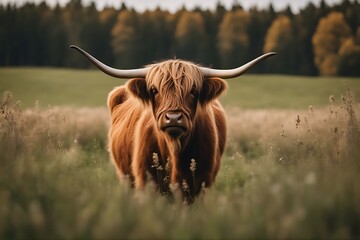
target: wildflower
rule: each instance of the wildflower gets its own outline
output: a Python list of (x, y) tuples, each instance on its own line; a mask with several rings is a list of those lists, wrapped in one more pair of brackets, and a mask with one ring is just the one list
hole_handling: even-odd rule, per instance
[(183, 179), (182, 183), (182, 187), (183, 191), (187, 192), (188, 190), (189, 192), (189, 187), (185, 179)]
[(167, 161), (164, 168), (166, 172), (166, 176), (163, 178), (163, 182), (167, 184), (170, 182), (170, 175), (169, 177), (170, 169), (170, 161), (168, 157), (167, 160)]
[(163, 166), (160, 164), (159, 160), (158, 155), (157, 153), (153, 153), (152, 157), (153, 161), (153, 165), (151, 165), (152, 168), (156, 168), (156, 170), (160, 170), (161, 171), (163, 170)]
[(169, 175), (166, 175), (163, 180), (164, 183), (169, 183)]
[(206, 184), (207, 183), (203, 182), (201, 184), (201, 192), (204, 193), (206, 192), (207, 188), (206, 189)]
[(338, 128), (336, 127), (334, 127), (334, 133), (336, 134), (338, 132)]
[(300, 119), (299, 115), (297, 115), (296, 123), (296, 127), (297, 129), (300, 125), (301, 120)]
[(160, 165), (159, 162), (158, 154), (154, 152), (152, 155), (153, 165), (150, 167), (158, 169), (159, 165)]
[(170, 172), (170, 160), (168, 157), (167, 160), (165, 167), (166, 172)]
[(196, 163), (195, 159), (191, 159), (190, 166), (190, 170), (193, 174), (195, 172), (196, 168)]
[(309, 105), (309, 110), (312, 114), (313, 112), (313, 106), (311, 105)]
[(282, 136), (280, 137), (285, 137), (285, 130), (283, 128), (280, 135)]

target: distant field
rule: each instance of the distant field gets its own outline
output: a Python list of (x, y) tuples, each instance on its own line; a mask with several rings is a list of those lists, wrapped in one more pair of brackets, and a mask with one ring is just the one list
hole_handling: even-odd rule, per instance
[(49, 105), (66, 105), (79, 107), (82, 106), (105, 106), (107, 93), (118, 84), (122, 84), (124, 81), (112, 78), (98, 71), (94, 70), (87, 71), (83, 70), (57, 69), (51, 68), (0, 68), (0, 92), (9, 91), (13, 94), (14, 99), (21, 100), (21, 106), (25, 108), (34, 106), (35, 101), (39, 99), (41, 108)]
[[(112, 78), (97, 70), (79, 70), (47, 68), (0, 68), (0, 92), (9, 91), (13, 94), (14, 99), (20, 100), (22, 108), (33, 107), (36, 100), (40, 100), (40, 106), (45, 108), (49, 105), (84, 107), (105, 106), (108, 92), (113, 88), (124, 83), (124, 80)], [(351, 89), (356, 99), (360, 99), (360, 78), (345, 78), (315, 77), (290, 76), (278, 75), (256, 75), (248, 74), (235, 79), (228, 80), (229, 86), (227, 94), (222, 97), (221, 100), (225, 106), (237, 106), (243, 108), (274, 108), (289, 109), (293, 108), (300, 109), (306, 108), (310, 105), (317, 106), (323, 106), (327, 105), (329, 96), (332, 95), (338, 100), (345, 91), (345, 81), (349, 80)]]

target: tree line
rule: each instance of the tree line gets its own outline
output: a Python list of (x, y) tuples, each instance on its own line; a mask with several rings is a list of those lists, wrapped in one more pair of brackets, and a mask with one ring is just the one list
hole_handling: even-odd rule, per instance
[(72, 0), (65, 6), (50, 7), (44, 2), (39, 4), (27, 3), (19, 8), (12, 5), (0, 6), (0, 66), (46, 66), (88, 68), (90, 64), (69, 48), (70, 43), (79, 45), (105, 63), (120, 68), (134, 68), (169, 58), (177, 58), (190, 60), (203, 65), (218, 68), (230, 68), (238, 66), (266, 52), (273, 51), (278, 52), (277, 56), (253, 69), (252, 72), (310, 75), (339, 75), (360, 76), (360, 3), (356, 0), (344, 0), (340, 3), (330, 6), (323, 0), (318, 7), (310, 3), (294, 15), (290, 7), (276, 13), (271, 3), (267, 9), (252, 8), (245, 11), (237, 1), (229, 11), (219, 2), (215, 11), (196, 9), (190, 11), (183, 8), (174, 13), (158, 9), (139, 13), (123, 4), (119, 10), (109, 7), (99, 11), (93, 3), (88, 6), (83, 6), (80, 0)]

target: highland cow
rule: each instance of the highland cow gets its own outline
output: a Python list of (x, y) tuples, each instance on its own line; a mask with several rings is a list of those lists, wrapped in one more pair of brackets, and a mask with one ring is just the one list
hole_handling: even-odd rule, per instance
[(150, 65), (144, 68), (132, 70), (123, 70), (111, 68), (99, 61), (83, 50), (75, 46), (71, 46), (81, 53), (102, 71), (112, 76), (120, 78), (132, 78), (123, 86), (118, 87), (111, 91), (108, 97), (108, 105), (111, 115), (111, 126), (109, 132), (109, 151), (113, 162), (120, 177), (128, 176), (135, 188), (142, 188), (149, 179), (153, 180), (160, 191), (166, 193), (170, 191), (170, 186), (179, 186), (186, 200), (191, 201), (204, 188), (212, 185), (219, 170), (221, 158), (225, 148), (226, 136), (226, 120), (224, 110), (217, 98), (227, 89), (227, 83), (222, 79), (239, 76), (256, 64), (275, 53), (265, 54), (250, 62), (238, 68), (227, 70), (220, 70), (201, 67), (190, 62), (179, 60), (169, 60)]

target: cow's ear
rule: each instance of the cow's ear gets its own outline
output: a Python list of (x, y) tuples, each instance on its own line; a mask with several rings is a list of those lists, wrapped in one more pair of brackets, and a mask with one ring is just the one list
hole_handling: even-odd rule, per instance
[(133, 78), (128, 81), (126, 85), (128, 90), (136, 97), (143, 101), (145, 103), (147, 103), (149, 101), (150, 97), (146, 87), (146, 82), (144, 78)]
[(203, 82), (202, 91), (201, 89), (200, 99), (201, 103), (206, 103), (220, 96), (227, 88), (227, 84), (223, 79), (215, 77), (211, 77), (213, 78), (205, 78)]

